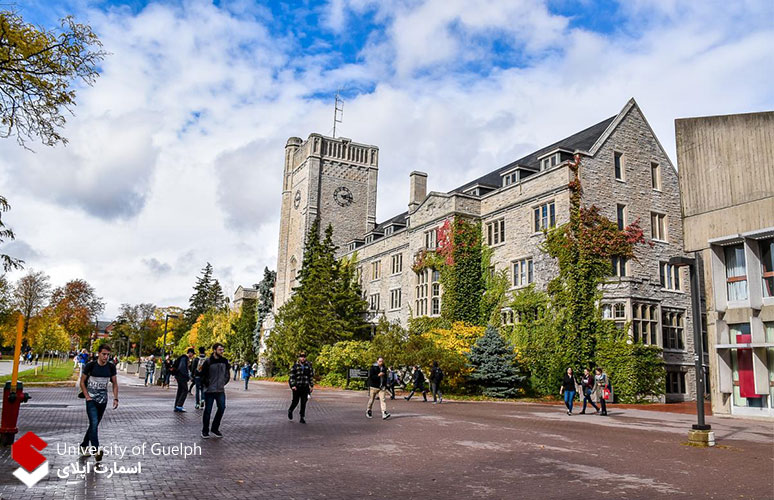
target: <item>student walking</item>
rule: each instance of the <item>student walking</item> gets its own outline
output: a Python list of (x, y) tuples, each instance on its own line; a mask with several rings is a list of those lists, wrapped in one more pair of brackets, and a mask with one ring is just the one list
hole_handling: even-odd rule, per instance
[(442, 379), (443, 381), (444, 374), (439, 365), (437, 361), (434, 361), (430, 374), (430, 381), (431, 391), (433, 395), (433, 404), (442, 403), (443, 400), (442, 395), (440, 390), (440, 386)]
[(188, 348), (186, 355), (181, 355), (176, 361), (173, 368), (177, 384), (177, 389), (174, 408), (174, 412), (185, 412), (184, 404), (188, 394), (188, 382), (190, 378), (190, 361), (194, 356), (195, 350), (192, 348)]
[(563, 379), (560, 389), (560, 395), (564, 394), (564, 401), (567, 408), (567, 414), (572, 415), (573, 402), (576, 392), (576, 382), (574, 378), (572, 368), (568, 367)]
[(199, 409), (204, 407), (203, 396), (201, 370), (203, 362), (206, 360), (205, 349), (202, 345), (199, 349), (199, 353), (197, 357), (192, 360), (192, 368), (191, 368), (193, 383), (196, 389), (195, 398), (196, 403), (195, 408)]
[(98, 427), (106, 409), (108, 400), (107, 386), (109, 381), (112, 385), (113, 399), (113, 409), (117, 409), (119, 403), (118, 396), (118, 387), (116, 375), (116, 365), (107, 362), (111, 351), (110, 345), (104, 344), (99, 347), (97, 360), (86, 364), (80, 379), (80, 387), (86, 401), (86, 410), (89, 422), (89, 426), (80, 445), (81, 453), (84, 457), (94, 454), (96, 462), (101, 462), (103, 455), (103, 450), (99, 447)]
[(387, 387), (390, 393), (390, 399), (393, 400), (395, 399), (395, 386), (399, 384), (399, 378), (397, 372), (392, 369), (394, 368), (390, 367), (388, 369), (388, 383)]
[(425, 387), (425, 376), (418, 365), (414, 367), (412, 379), (412, 389), (408, 396), (404, 397), (408, 402), (416, 391), (420, 391), (422, 394), (424, 402), (427, 402), (427, 390)]
[[(218, 342), (212, 346), (213, 354), (203, 362), (201, 369), (202, 384), (204, 392), (204, 401), (203, 424), (201, 436), (206, 439), (210, 437), (210, 432), (217, 437), (224, 437), (220, 431), (220, 426), (226, 405), (225, 386), (229, 381), (230, 375), (230, 368), (228, 360), (223, 356), (224, 346)], [(217, 410), (210, 426), (210, 420), (213, 404), (217, 404)]]
[(366, 414), (367, 418), (372, 418), (372, 408), (376, 397), (379, 396), (382, 413), (382, 419), (385, 420), (392, 416), (387, 411), (387, 405), (386, 401), (388, 393), (387, 389), (388, 379), (387, 370), (382, 357), (379, 357), (374, 365), (372, 365), (369, 371), (368, 381), (369, 387), (369, 397)]
[(146, 387), (150, 384), (152, 387), (155, 371), (155, 359), (152, 354), (147, 360), (145, 365), (146, 371), (144, 384)]
[(581, 388), (583, 395), (583, 405), (582, 410), (579, 414), (585, 414), (586, 410), (587, 403), (590, 403), (593, 408), (595, 409), (595, 413), (599, 413), (599, 409), (595, 403), (591, 398), (592, 388), (594, 384), (594, 376), (590, 373), (589, 369), (584, 369), (584, 373), (581, 379)]
[(608, 378), (601, 367), (597, 367), (595, 370), (594, 383), (592, 390), (593, 397), (600, 403), (602, 416), (607, 416), (606, 402), (604, 398), (604, 391), (608, 386)]
[(167, 354), (163, 362), (162, 373), (163, 380), (162, 383), (162, 387), (169, 389), (169, 385), (172, 372), (173, 363), (169, 354)]
[(249, 362), (245, 361), (244, 365), (242, 366), (241, 373), (242, 378), (244, 381), (244, 385), (245, 389), (243, 390), (248, 390), (248, 383), (250, 378), (252, 374), (252, 370), (251, 366)]
[(289, 378), (289, 385), (292, 392), (292, 400), (291, 405), (288, 410), (288, 419), (292, 420), (295, 408), (300, 404), (299, 416), (300, 418), (299, 422), (305, 424), (305, 413), (307, 401), (313, 389), (314, 381), (314, 372), (312, 366), (306, 359), (306, 355), (303, 351), (298, 354), (298, 360), (291, 368)]

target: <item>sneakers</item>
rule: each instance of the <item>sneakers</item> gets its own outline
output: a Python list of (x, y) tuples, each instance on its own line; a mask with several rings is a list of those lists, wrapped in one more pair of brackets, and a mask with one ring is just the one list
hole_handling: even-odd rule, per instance
[(581, 410), (583, 411), (579, 412), (579, 414), (585, 414), (586, 413), (585, 410)]
[(216, 437), (218, 438), (222, 438), (223, 436), (223, 434), (219, 431), (212, 430), (212, 434)]
[(204, 439), (209, 439), (210, 437), (209, 433), (201, 432), (201, 437)]
[(441, 396), (439, 396), (439, 404), (442, 404), (443, 400), (443, 397)]
[(305, 424), (306, 422), (304, 418), (302, 417), (301, 417), (299, 422), (302, 424)]
[(101, 450), (94, 455), (95, 457), (96, 462), (101, 462), (103, 457), (103, 451)]
[(372, 419), (372, 412), (371, 410), (367, 410), (366, 415), (366, 417), (370, 419), (371, 417)]
[(200, 409), (200, 404), (198, 403), (196, 403), (195, 408), (195, 409), (199, 410), (197, 409)]
[(288, 410), (288, 418), (289, 420), (293, 420), (293, 414), (291, 410)]
[(384, 412), (382, 415), (382, 419), (385, 420), (389, 418), (390, 418), (391, 414), (387, 412)]
[(81, 458), (87, 458), (91, 456), (90, 447), (81, 445), (79, 448)]
[(186, 412), (186, 411), (183, 407), (177, 406), (174, 409), (175, 412)]

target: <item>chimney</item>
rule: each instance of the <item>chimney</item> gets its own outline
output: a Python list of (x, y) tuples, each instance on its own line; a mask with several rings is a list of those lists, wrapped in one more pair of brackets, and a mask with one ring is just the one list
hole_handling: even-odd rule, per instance
[(417, 209), (427, 196), (427, 173), (415, 171), (410, 172), (410, 195), (408, 207), (409, 207), (409, 213), (411, 213)]

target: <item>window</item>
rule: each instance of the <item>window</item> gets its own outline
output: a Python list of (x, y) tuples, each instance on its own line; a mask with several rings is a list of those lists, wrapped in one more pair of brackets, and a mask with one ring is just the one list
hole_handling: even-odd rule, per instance
[(360, 284), (362, 284), (362, 280), (363, 270), (362, 266), (360, 266), (356, 268), (355, 273), (355, 277), (356, 281)]
[(398, 274), (402, 272), (402, 254), (399, 253), (392, 256), (391, 271), (393, 275)]
[(380, 279), (381, 275), (380, 270), (380, 263), (382, 263), (378, 260), (371, 263), (371, 278), (372, 280), (376, 280)]
[(401, 308), (402, 292), (400, 288), (396, 289), (390, 290), (390, 310), (396, 310)]
[(633, 317), (632, 322), (633, 336), (634, 342), (642, 342), (646, 344), (658, 345), (658, 306), (654, 304), (640, 303), (632, 303), (632, 313)]
[(666, 393), (673, 394), (685, 394), (686, 392), (685, 372), (669, 371), (666, 374)]
[(516, 183), (518, 179), (518, 172), (512, 172), (502, 177), (502, 185), (505, 186), (511, 185)]
[(619, 277), (623, 277), (627, 276), (626, 272), (627, 264), (627, 259), (624, 257), (613, 257), (611, 258), (613, 273), (613, 275)]
[(436, 228), (429, 231), (425, 232), (425, 247), (429, 250), (434, 250), (437, 248), (438, 236), (438, 229)]
[(774, 297), (774, 238), (759, 241), (759, 247), (761, 256), (762, 268), (763, 290), (763, 297)]
[(373, 242), (374, 238), (374, 236), (372, 235), (367, 235), (365, 238), (365, 244), (369, 244)]
[(369, 309), (373, 311), (378, 311), (380, 306), (380, 294), (372, 294), (369, 298)]
[(518, 287), (525, 286), (533, 282), (533, 258), (525, 258), (513, 262), (513, 285)]
[(625, 303), (621, 302), (610, 304), (602, 304), (602, 311), (603, 319), (610, 320), (614, 320), (617, 327), (622, 329), (625, 324), (626, 316), (626, 310)]
[(388, 236), (392, 234), (394, 231), (394, 226), (388, 226), (384, 231), (384, 236)]
[(684, 350), (683, 329), (684, 331), (684, 311), (662, 308), (662, 329), (663, 345), (664, 349)]
[(431, 282), (431, 310), (430, 314), (434, 316), (440, 315), (441, 298), (440, 285), (440, 272), (432, 269)]
[(617, 224), (619, 230), (623, 230), (626, 226), (626, 205), (622, 204), (617, 204)]
[(540, 165), (540, 169), (541, 171), (551, 167), (555, 166), (560, 163), (560, 153), (556, 153), (548, 157), (542, 159)]
[(744, 248), (743, 244), (729, 246), (724, 248), (727, 282), (727, 301), (739, 301), (748, 299), (747, 280)]
[(508, 308), (501, 310), (501, 324), (504, 325), (510, 325), (514, 324), (514, 315), (513, 311), (509, 308)]
[(505, 219), (500, 219), (498, 220), (487, 224), (487, 242), (489, 246), (497, 245), (505, 241)]
[(665, 262), (660, 262), (660, 283), (663, 288), (671, 290), (681, 290), (680, 279), (680, 268)]
[(652, 162), (651, 165), (651, 181), (653, 190), (661, 190), (661, 172), (660, 167), (658, 163)]
[(667, 241), (666, 224), (666, 216), (667, 215), (653, 212), (651, 214), (651, 228), (652, 232), (651, 236), (653, 240)]
[(534, 232), (539, 232), (545, 229), (551, 228), (555, 226), (555, 203), (552, 201), (539, 206), (534, 209)]
[(615, 179), (617, 180), (624, 181), (624, 157), (623, 153), (618, 152), (614, 152), (614, 163)]

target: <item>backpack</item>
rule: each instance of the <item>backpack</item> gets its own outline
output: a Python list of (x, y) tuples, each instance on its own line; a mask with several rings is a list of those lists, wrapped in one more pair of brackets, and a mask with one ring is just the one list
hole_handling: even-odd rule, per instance
[(437, 370), (436, 377), (437, 383), (439, 383), (443, 380), (444, 376), (444, 375), (443, 371), (439, 368)]

